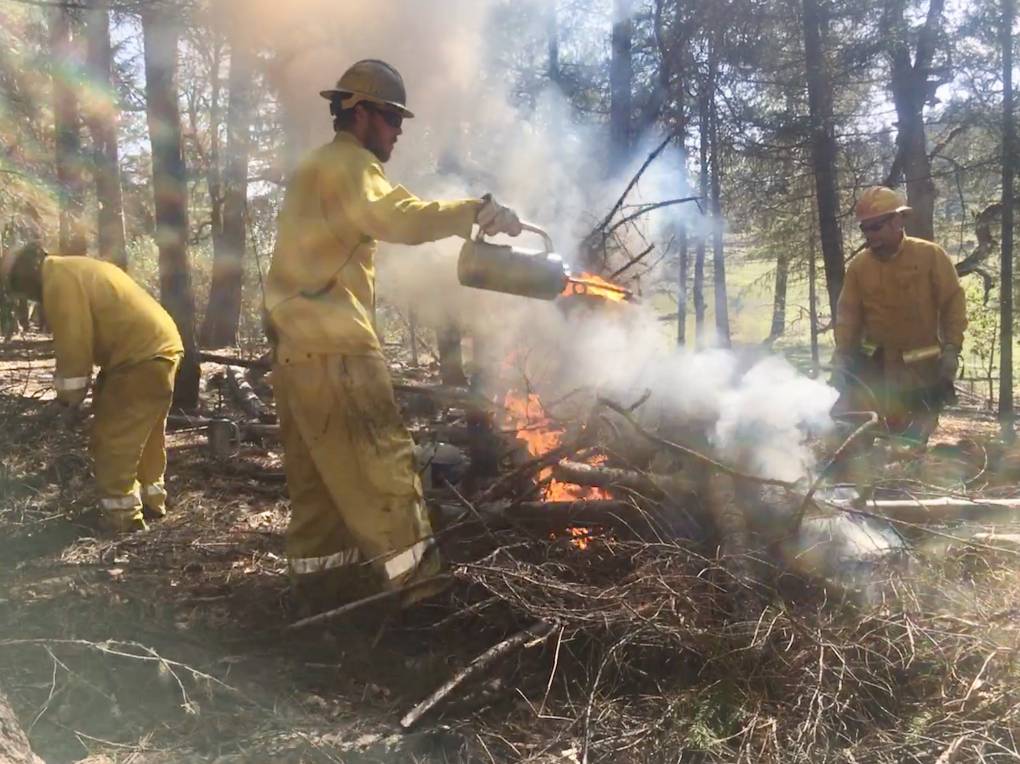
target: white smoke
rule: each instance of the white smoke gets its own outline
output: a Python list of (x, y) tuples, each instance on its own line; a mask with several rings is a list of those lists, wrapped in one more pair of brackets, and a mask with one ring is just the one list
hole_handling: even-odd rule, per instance
[(676, 425), (707, 434), (716, 453), (727, 462), (759, 476), (794, 481), (808, 475), (814, 465), (808, 438), (825, 432), (833, 425), (828, 413), (838, 394), (824, 383), (802, 376), (782, 358), (757, 351), (736, 352), (720, 349), (693, 351), (672, 346), (652, 312), (640, 306), (623, 306), (619, 312), (603, 310), (580, 315), (550, 309), (534, 313), (523, 334), (513, 340), (523, 361), (515, 373), (551, 401), (576, 388), (586, 388), (626, 406), (647, 398), (635, 413), (648, 428), (669, 430)]
[[(415, 119), (407, 121), (386, 174), (424, 198), (464, 198), (490, 192), (531, 221), (547, 229), (568, 262), (575, 247), (609, 209), (662, 136), (648, 134), (616, 177), (606, 179), (607, 132), (598, 119), (581, 120), (552, 84), (528, 98), (514, 91), (519, 71), (544, 67), (548, 14), (555, 0), (454, 0), (327, 3), (323, 0), (293, 0), (283, 6), (259, 0), (254, 15), (266, 43), (286, 51), (285, 70), (294, 107), (306, 116), (312, 146), (332, 137), (328, 111), (316, 91), (330, 86), (348, 65), (361, 58), (384, 58), (402, 71)], [(569, 318), (553, 304), (464, 288), (455, 281), (458, 239), (421, 247), (380, 247), (379, 297), (404, 308), (413, 306), (424, 324), (455, 320), (497, 361), (513, 356), (529, 384), (554, 395), (578, 387), (594, 389), (627, 405), (650, 391), (640, 413), (647, 423), (682, 420), (699, 424), (720, 454), (764, 475), (793, 480), (811, 467), (805, 434), (826, 424), (835, 393), (822, 384), (802, 378), (784, 361), (770, 357), (751, 364), (729, 351), (677, 352), (655, 312), (644, 307)], [(622, 215), (638, 211), (640, 205), (691, 196), (683, 154), (670, 146), (650, 165), (627, 199)], [(622, 231), (635, 252), (650, 241), (663, 249), (673, 227), (683, 221), (695, 235), (706, 231), (695, 204), (681, 204), (642, 217), (642, 227)], [(571, 42), (574, 55), (607, 56), (614, 4), (607, 1), (581, 19), (587, 31)]]

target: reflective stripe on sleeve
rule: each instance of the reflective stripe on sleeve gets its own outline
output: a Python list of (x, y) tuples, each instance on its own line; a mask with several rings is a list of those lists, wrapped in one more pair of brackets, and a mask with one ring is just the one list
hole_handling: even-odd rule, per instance
[(53, 380), (55, 389), (60, 392), (65, 392), (79, 390), (86, 388), (88, 384), (90, 377), (86, 376), (82, 377), (73, 377), (67, 378), (55, 376)]
[(313, 574), (356, 564), (360, 558), (360, 553), (357, 547), (340, 551), (330, 555), (318, 557), (292, 558), (288, 560), (291, 571), (298, 575)]
[(385, 573), (390, 580), (397, 578), (415, 569), (421, 562), (427, 549), (432, 542), (429, 538), (418, 542), (404, 551), (385, 562)]
[(101, 506), (105, 509), (131, 509), (136, 507), (140, 504), (140, 500), (138, 496), (134, 494), (117, 497), (107, 497), (100, 500)]

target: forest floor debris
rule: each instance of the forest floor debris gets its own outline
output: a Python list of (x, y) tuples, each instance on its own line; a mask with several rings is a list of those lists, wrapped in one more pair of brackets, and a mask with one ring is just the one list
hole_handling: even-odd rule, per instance
[[(96, 535), (89, 519), (93, 499), (82, 428), (57, 433), (39, 419), (42, 363), (28, 355), (3, 370), (0, 494), (1, 579), (0, 676), (36, 750), (47, 761), (589, 761), (959, 761), (1016, 758), (1020, 688), (1016, 666), (1020, 596), (1017, 556), (1006, 552), (1019, 525), (1008, 516), (987, 523), (940, 519), (938, 525), (893, 526), (905, 552), (866, 564), (867, 598), (795, 568), (783, 539), (766, 533), (776, 514), (746, 526), (746, 544), (732, 549), (705, 530), (719, 518), (705, 508), (706, 495), (785, 512), (800, 506), (795, 492), (730, 476), (704, 493), (704, 474), (662, 481), (662, 465), (620, 458), (622, 425), (588, 420), (549, 461), (521, 455), (495, 479), (458, 488), (439, 482), (430, 493), (443, 520), (439, 538), (456, 585), (429, 604), (399, 617), (371, 603), (305, 629), (287, 629), (304, 616), (290, 596), (282, 545), (286, 516), (285, 484), (260, 479), (281, 469), (278, 445), (242, 443), (228, 463), (209, 458), (203, 432), (185, 429), (170, 436), (172, 512), (148, 532), (111, 539)], [(971, 497), (1015, 495), (1012, 454), (980, 430), (981, 412), (959, 410), (939, 430), (945, 441), (922, 456), (901, 455), (885, 466), (874, 489), (887, 499), (952, 493)], [(544, 493), (552, 479), (585, 475), (606, 495), (582, 501), (548, 499)], [(436, 407), (415, 428), (456, 427), (458, 416)], [(793, 556), (806, 561), (815, 550), (796, 549)], [(216, 394), (207, 397), (208, 413), (216, 413)]]

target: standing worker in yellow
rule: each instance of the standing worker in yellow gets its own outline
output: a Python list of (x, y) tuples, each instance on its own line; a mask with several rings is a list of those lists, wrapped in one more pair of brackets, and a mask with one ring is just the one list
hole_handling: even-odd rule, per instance
[[(413, 443), (400, 418), (381, 344), (373, 327), (375, 300), (375, 256), (378, 240), (413, 245), (453, 236), (469, 237), (475, 222), (489, 235), (521, 233), (518, 215), (490, 198), (425, 202), (386, 178), (382, 166), (390, 157), (404, 121), (410, 118), (403, 79), (393, 67), (379, 60), (362, 60), (350, 67), (332, 90), (320, 92), (329, 102), (336, 135), (333, 141), (309, 153), (290, 180), (278, 223), (278, 234), (266, 285), (267, 331), (275, 347), (272, 377), (282, 436), (292, 513), (287, 535), (286, 553), (299, 592), (314, 605), (324, 605), (377, 591), (403, 587), (436, 574), (440, 567), (414, 461)], [(408, 589), (405, 604), (428, 594), (428, 586)]]
[(56, 363), (54, 379), (58, 404), (72, 411), (83, 403), (95, 364), (101, 368), (93, 393), (93, 423), (90, 446), (100, 497), (100, 522), (106, 529), (118, 532), (146, 529), (144, 517), (164, 517), (167, 498), (163, 479), (166, 467), (165, 426), (172, 399), (175, 373), (184, 349), (175, 323), (159, 303), (114, 264), (85, 257), (49, 255), (36, 243), (6, 253), (0, 265), (0, 280), (10, 292), (41, 303), (54, 340)]
[(940, 407), (951, 397), (967, 320), (965, 298), (954, 265), (943, 249), (934, 243), (904, 234), (904, 216), (911, 211), (900, 194), (887, 187), (872, 187), (863, 193), (854, 210), (868, 247), (850, 261), (838, 303), (835, 327), (835, 381), (845, 394), (838, 405), (847, 410), (878, 410), (891, 430), (924, 444), (937, 425)]

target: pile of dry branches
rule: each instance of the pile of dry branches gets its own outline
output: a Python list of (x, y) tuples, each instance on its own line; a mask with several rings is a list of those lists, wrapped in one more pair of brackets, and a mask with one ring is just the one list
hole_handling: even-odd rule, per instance
[[(437, 715), (474, 721), (489, 752), (502, 748), (511, 758), (546, 760), (554, 754), (581, 761), (811, 761), (965, 761), (1016, 757), (1020, 690), (1016, 668), (1016, 555), (1002, 555), (965, 581), (955, 561), (914, 558), (907, 564), (873, 568), (868, 572), (879, 596), (865, 602), (834, 582), (796, 570), (781, 550), (803, 515), (840, 511), (807, 497), (807, 486), (768, 486), (663, 437), (655, 446), (676, 452), (672, 482), (620, 457), (620, 441), (606, 442), (606, 432), (620, 433), (621, 407), (602, 406), (617, 416), (615, 427), (577, 435), (547, 459), (533, 459), (477, 496), (458, 496), (464, 509), (460, 522), (447, 526), (440, 539), (459, 583), (453, 625), (492, 634), (493, 647), (469, 661), (403, 718), (405, 728)], [(564, 457), (614, 454), (589, 470), (589, 483), (608, 486), (612, 500), (546, 503), (507, 495), (520, 480), (559, 460), (558, 474), (585, 481), (583, 466)], [(506, 696), (527, 700), (508, 720)]]

